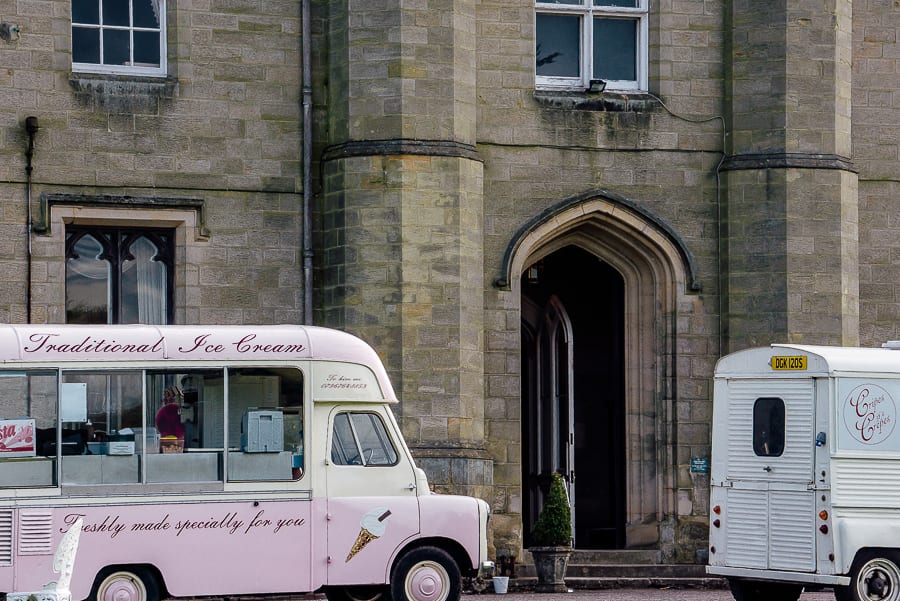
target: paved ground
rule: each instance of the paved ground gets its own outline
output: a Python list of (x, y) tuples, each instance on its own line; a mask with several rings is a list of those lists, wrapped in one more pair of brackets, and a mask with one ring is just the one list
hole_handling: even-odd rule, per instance
[[(574, 590), (568, 593), (550, 594), (527, 591), (515, 591), (504, 594), (496, 594), (488, 591), (478, 594), (468, 593), (463, 595), (461, 601), (735, 601), (729, 591), (724, 589), (660, 588), (610, 588), (601, 590)], [(324, 594), (307, 594), (305, 595), (279, 595), (216, 597), (198, 598), (192, 601), (325, 601)], [(821, 591), (803, 593), (798, 601), (835, 601), (833, 591), (826, 589)], [(184, 599), (168, 599), (165, 601), (188, 601)]]
[[(531, 592), (513, 592), (505, 594), (484, 593), (477, 595), (464, 595), (461, 601), (652, 601), (735, 601), (728, 590), (692, 589), (637, 589), (580, 590), (558, 594), (542, 594)], [(814, 592), (803, 592), (799, 601), (834, 601), (833, 591), (828, 590)]]

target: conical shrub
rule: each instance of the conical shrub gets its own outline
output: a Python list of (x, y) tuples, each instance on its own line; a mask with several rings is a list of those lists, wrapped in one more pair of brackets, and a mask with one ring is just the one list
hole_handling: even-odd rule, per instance
[(570, 546), (572, 537), (571, 526), (571, 513), (564, 483), (562, 477), (559, 473), (554, 473), (552, 479), (549, 492), (534, 528), (533, 535), (534, 543), (538, 546)]

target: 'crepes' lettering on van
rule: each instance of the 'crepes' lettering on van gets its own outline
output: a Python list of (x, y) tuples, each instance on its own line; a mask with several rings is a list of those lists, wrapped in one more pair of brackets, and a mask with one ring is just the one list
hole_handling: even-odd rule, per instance
[(160, 337), (154, 344), (123, 344), (116, 341), (103, 338), (96, 339), (89, 336), (76, 343), (66, 344), (58, 344), (53, 342), (54, 338), (59, 336), (58, 334), (44, 333), (36, 333), (29, 336), (30, 345), (25, 345), (22, 350), (26, 353), (40, 353), (83, 354), (90, 353), (113, 354), (160, 353), (164, 345), (164, 338)]
[(871, 445), (876, 445), (885, 441), (892, 433), (896, 423), (896, 407), (893, 399), (885, 389), (875, 384), (864, 384), (852, 389), (845, 400), (844, 415), (845, 426), (853, 438), (864, 444)]

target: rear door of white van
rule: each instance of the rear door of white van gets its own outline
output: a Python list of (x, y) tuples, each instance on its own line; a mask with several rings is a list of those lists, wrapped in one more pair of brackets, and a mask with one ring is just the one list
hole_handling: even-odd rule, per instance
[(728, 379), (727, 455), (725, 480), (726, 518), (726, 566), (814, 573), (816, 566), (814, 471), (815, 425), (815, 380), (811, 378), (784, 378), (744, 379)]

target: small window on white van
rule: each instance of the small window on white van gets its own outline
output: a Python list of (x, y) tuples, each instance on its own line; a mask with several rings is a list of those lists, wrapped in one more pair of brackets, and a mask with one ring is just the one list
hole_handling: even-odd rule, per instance
[(753, 409), (753, 446), (755, 455), (765, 457), (776, 457), (781, 456), (784, 450), (785, 438), (785, 407), (783, 399), (772, 397), (762, 397), (755, 401)]
[(377, 414), (365, 412), (341, 412), (334, 419), (331, 459), (337, 465), (387, 466), (396, 464), (398, 459), (396, 451), (382, 420)]

